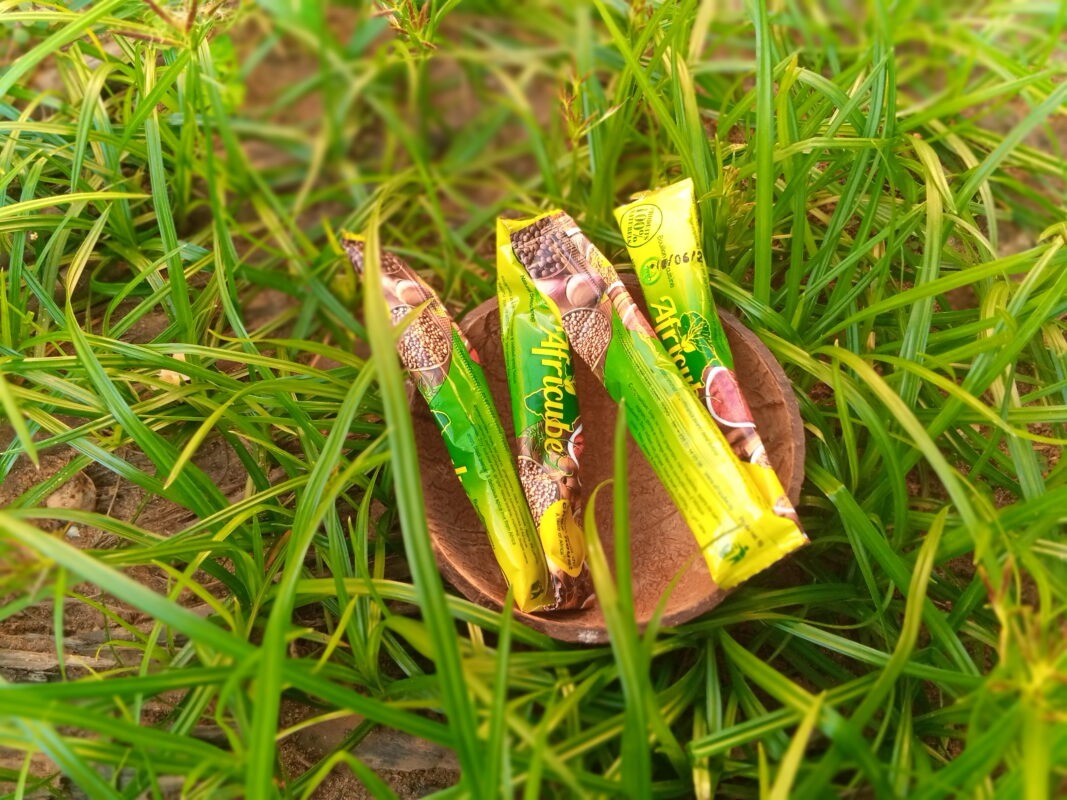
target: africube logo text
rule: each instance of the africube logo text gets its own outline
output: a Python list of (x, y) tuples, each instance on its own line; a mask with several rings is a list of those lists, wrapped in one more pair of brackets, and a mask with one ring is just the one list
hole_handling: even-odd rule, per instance
[(559, 332), (551, 331), (546, 333), (539, 346), (531, 350), (532, 355), (541, 357), (541, 365), (547, 368), (542, 380), (542, 393), (544, 401), (543, 417), (545, 437), (544, 445), (546, 450), (561, 455), (566, 454), (566, 443), (572, 432), (571, 422), (566, 419), (566, 401), (573, 405), (575, 392), (570, 367), (571, 357), (567, 341)]

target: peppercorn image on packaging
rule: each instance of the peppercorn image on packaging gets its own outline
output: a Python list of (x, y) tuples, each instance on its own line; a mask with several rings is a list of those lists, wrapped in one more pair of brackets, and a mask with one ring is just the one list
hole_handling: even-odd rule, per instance
[(699, 219), (690, 178), (638, 196), (634, 201), (615, 210), (615, 216), (637, 273), (654, 329), (672, 360), (712, 417), (775, 513), (799, 523), (796, 513), (768, 459), (762, 439), (734, 372), (732, 355), (712, 298), (707, 267), (700, 243)]
[[(506, 580), (514, 589), (515, 603), (525, 612), (537, 611), (553, 603), (546, 561), (514, 467), (507, 441), (477, 356), (435, 294), (409, 266), (394, 254), (381, 252), (381, 290), (394, 325), (407, 325), (397, 344), (401, 362), (415, 380), (440, 429), (458, 477), (485, 528), (496, 559)], [(360, 236), (345, 234), (342, 244), (355, 270), (363, 275), (364, 243)]]
[(593, 602), (592, 583), (585, 557), (584, 533), (577, 521), (580, 485), (578, 473), (584, 438), (575, 387), (571, 352), (558, 311), (542, 297), (512, 250), (510, 234), (502, 220), (497, 223), (497, 287), (501, 326), (501, 335), (518, 448), (518, 474), (546, 556), (554, 601), (552, 607), (560, 610), (582, 608)]
[(602, 381), (615, 402), (625, 401), (628, 429), (695, 536), (713, 579), (720, 588), (732, 588), (807, 542), (796, 522), (776, 515), (696, 397), (607, 260), (580, 231), (571, 216), (555, 211), (529, 219), (500, 221), (509, 232), (514, 253), (548, 303), (557, 310), (572, 347)]

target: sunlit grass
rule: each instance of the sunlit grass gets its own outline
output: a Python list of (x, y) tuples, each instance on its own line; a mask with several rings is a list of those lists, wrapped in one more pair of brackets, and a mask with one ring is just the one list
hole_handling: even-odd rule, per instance
[[(393, 15), (310, 3), (168, 5), (106, 0), (78, 8), (0, 1), (0, 380), (0, 481), (59, 446), (72, 458), (0, 512), (0, 623), (43, 608), (60, 632), (71, 609), (93, 601), (108, 618), (113, 669), (76, 673), (58, 635), (51, 683), (0, 684), (0, 749), (48, 756), (55, 769), (0, 768), (0, 786), (12, 796), (40, 795), (65, 777), (91, 796), (155, 796), (176, 783), (188, 797), (312, 796), (336, 763), (371, 787), (374, 774), (342, 748), (299, 775), (279, 761), (281, 699), (363, 716), (350, 745), (380, 725), (453, 748), (464, 775), (452, 796), (821, 797), (840, 795), (1050, 797), (1067, 779), (1067, 547), (1067, 466), (1059, 458), (1067, 433), (1066, 14), (1058, 2), (960, 4), (797, 2), (620, 4), (386, 3)], [(591, 559), (612, 636), (611, 647), (569, 647), (450, 594), (433, 569), (401, 376), (386, 329), (349, 271), (335, 239), (340, 227), (365, 231), (429, 276), (458, 315), (493, 294), (492, 219), (504, 209), (565, 207), (618, 264), (626, 260), (610, 211), (631, 192), (686, 175), (697, 185), (715, 294), (758, 332), (794, 380), (808, 435), (807, 480), (799, 510), (813, 544), (695, 622), (643, 635), (633, 628), (624, 559), (614, 590), (601, 553)], [(167, 533), (98, 511), (39, 509), (54, 490), (86, 467), (106, 471), (189, 514)], [(221, 439), (245, 472), (229, 495), (196, 456)], [(104, 531), (110, 547), (84, 550), (34, 524), (42, 516)]]

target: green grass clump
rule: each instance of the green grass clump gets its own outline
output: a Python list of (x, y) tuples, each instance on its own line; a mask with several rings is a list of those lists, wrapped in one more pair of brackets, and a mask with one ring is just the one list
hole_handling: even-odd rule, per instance
[[(1067, 319), (1067, 13), (1059, 2), (930, 4), (902, 2), (613, 3), (386, 2), (373, 7), (280, 2), (188, 4), (101, 0), (57, 5), (0, 1), (0, 416), (0, 482), (62, 446), (71, 458), (0, 511), (0, 626), (36, 612), (54, 640), (52, 681), (0, 683), (0, 790), (16, 797), (62, 795), (66, 779), (92, 797), (328, 797), (331, 768), (348, 768), (377, 795), (391, 791), (349, 748), (381, 726), (453, 748), (464, 777), (446, 796), (820, 797), (1052, 797), (1067, 781), (1066, 519)], [(447, 593), (432, 565), (402, 381), (388, 334), (345, 265), (334, 232), (363, 229), (428, 275), (459, 314), (492, 295), (492, 219), (505, 208), (565, 207), (618, 263), (625, 258), (609, 212), (630, 193), (683, 175), (696, 181), (716, 297), (737, 309), (786, 367), (799, 396), (808, 436), (807, 482), (799, 509), (813, 544), (696, 622), (643, 635), (633, 628), (625, 577), (613, 591), (599, 550), (592, 555), (612, 632), (612, 647), (569, 647)], [(117, 476), (141, 492), (142, 509), (166, 499), (189, 520), (166, 532), (90, 510), (33, 510), (81, 470)], [(355, 712), (365, 721), (309, 769), (296, 770), (277, 755), (296, 731), (278, 718), (283, 698), (310, 706), (317, 720)], [(67, 618), (82, 609), (107, 621), (106, 666), (81, 666), (65, 649)], [(223, 441), (241, 467), (237, 491), (225, 491), (196, 454)], [(104, 532), (108, 546), (80, 550), (69, 536), (36, 527), (41, 516)]]

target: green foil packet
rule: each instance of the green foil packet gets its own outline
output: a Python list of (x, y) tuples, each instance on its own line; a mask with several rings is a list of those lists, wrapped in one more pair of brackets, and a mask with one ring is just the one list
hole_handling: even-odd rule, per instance
[[(523, 612), (534, 612), (552, 603), (547, 565), (516, 473), (507, 440), (477, 356), (430, 287), (408, 265), (392, 253), (381, 252), (381, 288), (394, 325), (407, 324), (397, 344), (401, 362), (415, 380), (438, 425), (463, 488), (487, 530), (492, 550), (507, 582), (514, 588), (515, 601)], [(364, 241), (358, 236), (345, 233), (342, 244), (354, 268), (362, 275)]]
[(715, 583), (723, 589), (732, 588), (807, 542), (796, 523), (774, 513), (696, 397), (605, 257), (593, 246), (567, 214), (555, 210), (532, 219), (501, 221), (510, 233), (513, 250), (543, 296), (557, 310), (572, 347), (602, 381), (615, 402), (625, 402), (628, 429), (694, 534)]
[(775, 513), (799, 523), (797, 515), (772, 467), (749, 406), (743, 394), (733, 368), (732, 355), (712, 297), (707, 266), (700, 245), (699, 221), (691, 178), (636, 196), (636, 200), (615, 210), (615, 216), (636, 270), (656, 333), (679, 370), (718, 426)]
[(502, 342), (518, 447), (518, 473), (548, 564), (555, 610), (583, 608), (594, 602), (592, 583), (585, 557), (584, 533), (578, 522), (580, 485), (578, 472), (584, 439), (574, 380), (571, 352), (559, 313), (541, 295), (513, 252), (509, 231), (501, 221), (497, 224), (497, 285)]

